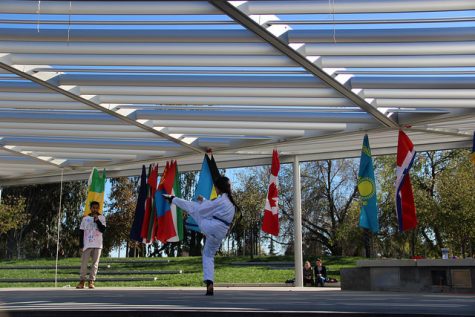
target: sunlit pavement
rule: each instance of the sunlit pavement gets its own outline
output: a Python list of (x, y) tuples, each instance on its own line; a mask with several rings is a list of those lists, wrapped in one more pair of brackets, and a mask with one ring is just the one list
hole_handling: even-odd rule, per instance
[(0, 317), (34, 316), (59, 316), (63, 317), (86, 316), (204, 316), (287, 316), (306, 316), (310, 315), (327, 316), (412, 316), (475, 316), (475, 294), (407, 293), (371, 292), (358, 292), (342, 291), (337, 288), (252, 287), (215, 287), (215, 296), (204, 296), (205, 288), (117, 288), (99, 287), (95, 289), (77, 290), (73, 288), (12, 288), (0, 289)]

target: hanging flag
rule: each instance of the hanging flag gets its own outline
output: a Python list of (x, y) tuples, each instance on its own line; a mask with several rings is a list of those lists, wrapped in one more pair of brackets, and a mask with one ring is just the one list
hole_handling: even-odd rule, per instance
[(149, 192), (148, 177), (150, 177), (153, 167), (151, 163), (149, 166), (148, 173), (146, 189), (146, 197), (144, 209), (144, 216), (141, 229), (141, 233), (140, 235), (144, 243), (146, 242), (146, 238), (148, 233), (148, 225), (150, 217), (150, 210), (148, 200)]
[(278, 206), (278, 180), (277, 176), (280, 169), (280, 165), (279, 158), (277, 150), (273, 150), (273, 151), (270, 180), (263, 218), (262, 223), (262, 230), (267, 233), (277, 236), (279, 235), (279, 229)]
[(415, 152), (413, 144), (407, 135), (400, 129), (398, 139), (397, 160), (396, 177), (397, 175), (396, 184), (396, 206), (399, 228), (401, 232), (417, 227), (417, 219), (411, 182), (409, 172), (415, 157)]
[[(171, 204), (171, 212), (173, 217), (173, 221), (175, 229), (176, 235), (172, 237), (167, 240), (169, 242), (177, 242), (183, 240), (184, 233), (183, 230), (183, 211), (174, 204)], [(171, 195), (177, 197), (181, 197), (181, 188), (178, 170), (177, 163), (175, 160), (176, 169), (175, 167), (175, 175), (174, 182)]]
[[(195, 202), (200, 195), (204, 198), (208, 200), (212, 200), (217, 197), (216, 190), (214, 185), (214, 181), (219, 177), (219, 171), (216, 164), (213, 155), (209, 153), (204, 155), (202, 166), (199, 177), (198, 183), (195, 190), (195, 194), (193, 199)], [(199, 232), (201, 231), (194, 219), (193, 219), (189, 214), (185, 222), (185, 225), (187, 229)]]
[(475, 165), (475, 130), (474, 132), (472, 142), (472, 148), (471, 159), (472, 163), (474, 163)]
[(379, 231), (378, 211), (376, 189), (373, 165), (370, 146), (367, 134), (364, 137), (361, 154), (359, 171), (358, 176), (358, 190), (360, 194), (362, 202), (360, 213), (359, 224), (360, 227), (368, 229), (374, 233), (378, 233)]
[(105, 168), (103, 171), (101, 176), (98, 170), (94, 167), (91, 172), (88, 182), (88, 189), (87, 198), (85, 203), (85, 207), (84, 216), (89, 215), (90, 211), (90, 202), (95, 201), (99, 203), (99, 213), (102, 214), (103, 212), (104, 197), (106, 177)]
[(130, 234), (130, 239), (135, 241), (142, 242), (141, 234), (142, 224), (144, 219), (145, 209), (145, 203), (147, 196), (147, 185), (146, 168), (143, 164), (139, 190), (134, 219), (131, 229)]
[(164, 194), (172, 194), (173, 187), (176, 174), (176, 162), (171, 161), (169, 164), (167, 161), (167, 167), (164, 171), (161, 178), (157, 191), (155, 194), (155, 203), (157, 215), (158, 223), (158, 229), (156, 233), (156, 238), (162, 242), (162, 243), (166, 243), (169, 239), (176, 236), (176, 232), (170, 203), (161, 195)]
[(158, 165), (151, 164), (149, 168), (149, 173), (147, 181), (147, 195), (145, 203), (145, 210), (144, 219), (142, 225), (141, 235), (143, 243), (148, 243), (152, 242), (153, 233), (154, 225), (156, 221), (156, 217), (155, 208), (153, 203), (153, 199), (156, 189), (157, 180), (158, 176)]

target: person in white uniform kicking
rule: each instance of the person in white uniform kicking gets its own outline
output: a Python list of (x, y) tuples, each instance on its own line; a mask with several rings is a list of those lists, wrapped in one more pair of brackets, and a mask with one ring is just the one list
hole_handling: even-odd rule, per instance
[(231, 185), (229, 179), (224, 176), (220, 176), (215, 182), (215, 186), (218, 197), (214, 200), (203, 200), (203, 198), (198, 198), (198, 202), (189, 201), (168, 195), (163, 195), (169, 202), (174, 204), (187, 212), (196, 222), (206, 238), (202, 254), (202, 260), (204, 279), (207, 289), (206, 295), (214, 295), (213, 285), (214, 277), (214, 257), (226, 235), (234, 217), (237, 206), (233, 199), (231, 191)]

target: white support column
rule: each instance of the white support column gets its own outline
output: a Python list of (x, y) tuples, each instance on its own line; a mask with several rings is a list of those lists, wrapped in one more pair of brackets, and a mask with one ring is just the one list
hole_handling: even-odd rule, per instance
[(299, 161), (297, 156), (294, 156), (293, 167), (294, 196), (294, 254), (295, 276), (295, 287), (303, 287), (303, 267), (302, 244), (302, 228), (301, 205), (301, 191), (300, 168)]

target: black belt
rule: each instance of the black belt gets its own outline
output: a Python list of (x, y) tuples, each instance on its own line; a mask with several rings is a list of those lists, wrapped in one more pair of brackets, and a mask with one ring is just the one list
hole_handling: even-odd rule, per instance
[(219, 221), (223, 223), (227, 226), (230, 226), (230, 223), (226, 221), (215, 216), (212, 216), (212, 218)]

